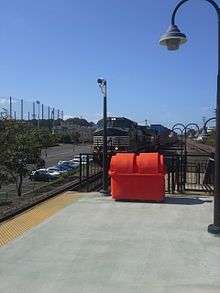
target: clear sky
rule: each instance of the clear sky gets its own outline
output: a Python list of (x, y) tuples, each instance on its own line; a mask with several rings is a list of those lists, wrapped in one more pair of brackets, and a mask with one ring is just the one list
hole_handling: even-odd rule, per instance
[(199, 0), (192, 0), (184, 6), (177, 17), (177, 22), (182, 31), (188, 35), (189, 42), (176, 52), (169, 52), (158, 44), (159, 36), (166, 31), (169, 24), (172, 10), (177, 2), (177, 0), (54, 0), (1, 0), (0, 16), (0, 97), (11, 96), (28, 100), (38, 99), (45, 104), (54, 106), (64, 110), (66, 115), (81, 116), (93, 121), (100, 117), (102, 110), (102, 100), (96, 81), (97, 77), (105, 77), (108, 81), (108, 111), (110, 115), (125, 116), (139, 122), (146, 119), (150, 122), (171, 125), (176, 122), (196, 122), (201, 123), (203, 115), (207, 118), (213, 115), (215, 106), (217, 61), (217, 24), (215, 12), (209, 4)]

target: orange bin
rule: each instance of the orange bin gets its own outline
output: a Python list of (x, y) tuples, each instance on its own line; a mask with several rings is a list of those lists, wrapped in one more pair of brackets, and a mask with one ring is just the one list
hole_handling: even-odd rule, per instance
[(111, 185), (111, 189), (112, 197), (116, 200), (129, 200), (152, 201), (160, 202), (164, 200), (165, 194), (165, 172), (164, 157), (158, 153), (142, 153), (138, 154), (130, 153), (125, 154), (123, 153), (119, 153), (112, 157), (110, 167)]

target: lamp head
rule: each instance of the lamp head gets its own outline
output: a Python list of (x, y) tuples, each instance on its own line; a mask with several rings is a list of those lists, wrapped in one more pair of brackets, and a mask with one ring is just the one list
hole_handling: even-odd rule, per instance
[(177, 25), (171, 25), (168, 30), (161, 38), (159, 42), (160, 46), (161, 45), (167, 46), (168, 50), (178, 50), (180, 45), (181, 45), (187, 42), (187, 38), (185, 34), (181, 33)]
[(98, 78), (100, 79), (97, 79), (97, 82), (99, 86), (107, 85), (106, 84), (106, 80), (102, 78)]

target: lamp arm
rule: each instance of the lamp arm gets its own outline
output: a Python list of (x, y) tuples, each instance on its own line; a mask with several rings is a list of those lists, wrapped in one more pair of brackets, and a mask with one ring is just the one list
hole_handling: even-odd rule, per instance
[[(183, 0), (179, 2), (175, 8), (172, 15), (171, 22), (172, 25), (175, 25), (175, 22), (176, 14), (180, 7), (184, 4), (190, 0)], [(213, 0), (203, 0), (209, 2), (215, 9), (217, 13), (219, 20), (220, 22), (220, 8), (217, 3)]]

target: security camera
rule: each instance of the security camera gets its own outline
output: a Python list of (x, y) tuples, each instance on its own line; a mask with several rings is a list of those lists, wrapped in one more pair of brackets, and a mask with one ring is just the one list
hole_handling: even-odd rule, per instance
[(100, 79), (97, 79), (97, 83), (101, 86), (101, 85), (105, 85), (106, 84), (106, 80), (102, 78), (98, 78)]

